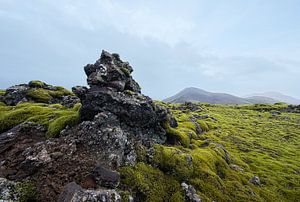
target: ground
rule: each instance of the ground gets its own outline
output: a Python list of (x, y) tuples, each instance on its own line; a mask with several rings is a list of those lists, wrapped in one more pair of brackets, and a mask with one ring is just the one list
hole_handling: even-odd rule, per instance
[[(184, 109), (179, 105), (160, 103), (170, 109), (177, 120), (179, 125), (176, 129), (172, 129), (170, 134), (176, 137), (177, 141), (172, 141), (172, 145), (156, 145), (152, 166), (157, 166), (164, 175), (174, 180), (177, 187), (183, 181), (194, 186), (203, 201), (299, 201), (300, 191), (300, 114), (292, 113), (281, 113), (277, 111), (288, 107), (284, 104), (270, 105), (256, 105), (234, 106), (202, 104), (197, 105), (202, 109), (192, 111)], [(130, 179), (135, 180), (137, 175), (144, 176), (145, 168), (138, 164), (134, 169), (128, 168), (133, 174), (129, 176), (125, 173), (125, 182), (131, 187)], [(134, 192), (143, 192), (145, 185), (138, 186), (135, 183), (132, 187)], [(259, 176), (261, 185), (255, 185), (249, 181), (254, 176)], [(197, 122), (204, 130), (199, 135), (196, 130)], [(159, 189), (154, 187), (152, 191), (160, 197)], [(167, 197), (172, 198), (174, 191)], [(158, 197), (156, 201), (162, 201)], [(149, 202), (154, 199), (148, 198)], [(148, 182), (150, 188), (152, 183)]]

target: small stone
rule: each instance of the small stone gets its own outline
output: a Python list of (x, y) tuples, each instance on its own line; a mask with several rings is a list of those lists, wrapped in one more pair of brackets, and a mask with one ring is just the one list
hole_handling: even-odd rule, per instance
[(258, 176), (254, 176), (248, 181), (251, 183), (257, 186), (260, 186), (261, 185), (260, 178)]

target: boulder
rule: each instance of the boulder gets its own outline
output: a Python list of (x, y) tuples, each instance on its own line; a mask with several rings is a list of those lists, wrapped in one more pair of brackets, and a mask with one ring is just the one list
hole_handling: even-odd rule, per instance
[(121, 201), (121, 197), (117, 191), (113, 189), (106, 189), (88, 190), (84, 189), (80, 186), (75, 183), (76, 182), (72, 182), (68, 184), (67, 184), (64, 189), (63, 191), (60, 195), (58, 199), (58, 202), (83, 202), (87, 201), (92, 202), (119, 202)]
[(201, 202), (201, 198), (197, 194), (195, 188), (191, 185), (189, 185), (184, 182), (180, 184), (182, 185), (181, 186), (185, 194), (185, 201), (190, 202)]
[(260, 186), (261, 185), (260, 178), (258, 176), (254, 176), (248, 181), (251, 183), (257, 186)]

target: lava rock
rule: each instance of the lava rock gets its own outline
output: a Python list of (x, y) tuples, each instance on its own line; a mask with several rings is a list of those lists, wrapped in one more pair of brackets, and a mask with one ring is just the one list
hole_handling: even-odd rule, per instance
[(140, 92), (140, 88), (138, 84), (133, 79), (130, 74), (131, 74), (133, 70), (131, 66), (130, 66), (128, 62), (123, 62), (120, 58), (118, 54), (111, 54), (103, 50), (100, 58), (93, 64), (89, 64), (84, 67), (85, 72), (88, 78), (87, 79), (88, 84), (92, 87), (94, 85), (102, 87), (111, 87), (118, 91), (130, 90), (136, 92)]
[(188, 202), (201, 202), (201, 197), (200, 199), (199, 195), (197, 195), (195, 188), (191, 185), (189, 185), (183, 182), (182, 184), (181, 182), (181, 186), (185, 194), (185, 200)]
[(114, 171), (107, 169), (104, 167), (100, 165), (99, 165), (93, 170), (92, 174), (96, 180), (97, 183), (101, 185), (99, 186), (110, 188), (115, 188), (119, 185), (120, 179), (120, 174), (116, 171)]
[(260, 178), (258, 176), (254, 176), (248, 181), (251, 183), (257, 186), (260, 186), (261, 185)]
[(16, 185), (16, 183), (12, 181), (10, 181), (4, 178), (0, 178), (0, 201), (4, 201), (2, 202), (9, 201), (18, 201), (18, 197), (14, 190)]
[(81, 187), (74, 182), (70, 182), (72, 183), (67, 184), (64, 189), (62, 193), (60, 195), (58, 199), (58, 202), (83, 202), (87, 201), (92, 202), (119, 202), (121, 201), (121, 197), (120, 195), (116, 190), (112, 189), (106, 189), (90, 190), (86, 190)]

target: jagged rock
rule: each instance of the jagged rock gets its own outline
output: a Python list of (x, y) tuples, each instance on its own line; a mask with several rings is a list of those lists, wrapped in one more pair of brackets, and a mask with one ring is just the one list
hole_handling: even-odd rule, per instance
[(260, 186), (261, 185), (260, 178), (258, 176), (254, 176), (248, 181), (251, 183), (257, 186)]
[(65, 132), (74, 134), (86, 145), (88, 145), (89, 149), (100, 151), (102, 156), (110, 160), (112, 169), (121, 165), (133, 165), (136, 161), (136, 154), (134, 150), (135, 145), (140, 144), (149, 147), (154, 143), (164, 143), (166, 140), (166, 134), (162, 123), (169, 118), (169, 112), (163, 107), (157, 105), (148, 97), (141, 94), (140, 89), (138, 85), (131, 76), (132, 68), (127, 62), (123, 62), (117, 54), (111, 54), (103, 50), (101, 56), (94, 64), (89, 64), (84, 68), (90, 88), (77, 86), (72, 89), (75, 94), (80, 98), (82, 105), (80, 112), (80, 118), (83, 122), (72, 132)]
[(10, 87), (6, 90), (4, 95), (0, 96), (0, 101), (5, 103), (7, 105), (13, 106), (23, 102), (39, 102), (51, 104), (55, 104), (58, 103), (70, 108), (80, 101), (78, 97), (72, 95), (72, 93), (61, 87), (57, 87), (44, 83), (40, 81), (30, 81), (29, 84), (23, 84), (17, 85)]
[(26, 95), (30, 87), (29, 86), (25, 84), (20, 84), (22, 85), (17, 85), (10, 87), (7, 90), (6, 88), (6, 93), (2, 96), (0, 101), (1, 101), (8, 105), (15, 105), (18, 103), (22, 102), (26, 102), (28, 101), (28, 97), (27, 99)]
[(120, 202), (121, 198), (117, 191), (112, 189), (106, 189), (90, 190), (86, 190), (81, 187), (74, 182), (70, 182), (72, 183), (67, 184), (62, 192), (59, 197), (58, 202), (83, 202), (87, 201), (92, 202)]
[(15, 190), (16, 183), (8, 180), (4, 178), (0, 178), (0, 200), (1, 202), (18, 201), (18, 197), (16, 193), (14, 193), (14, 188)]
[(181, 186), (185, 194), (185, 200), (188, 202), (201, 202), (201, 197), (200, 199), (199, 195), (197, 195), (195, 188), (191, 185), (189, 185), (183, 182), (182, 184), (181, 182)]
[[(85, 71), (88, 77), (89, 88), (77, 86), (71, 90), (79, 97), (82, 104), (80, 112), (80, 123), (75, 126), (63, 129), (58, 138), (53, 138), (46, 140), (45, 135), (46, 130), (34, 125), (29, 124), (26, 130), (21, 125), (0, 135), (0, 177), (4, 177), (10, 180), (20, 181), (24, 179), (31, 179), (39, 189), (40, 196), (39, 201), (57, 200), (58, 193), (62, 193), (60, 201), (117, 201), (121, 200), (118, 193), (113, 190), (102, 189), (103, 187), (112, 188), (118, 187), (120, 176), (115, 170), (121, 166), (134, 165), (138, 157), (136, 148), (144, 148), (145, 156), (153, 151), (153, 144), (166, 142), (166, 133), (162, 124), (173, 118), (165, 108), (157, 105), (148, 97), (140, 94), (140, 88), (130, 75), (132, 68), (128, 63), (121, 61), (117, 54), (110, 54), (104, 51), (99, 59), (95, 64), (86, 66)], [(16, 87), (16, 96), (12, 98), (14, 105), (21, 101), (16, 98), (21, 97), (21, 92), (27, 95), (27, 90), (35, 89), (57, 90), (57, 88), (41, 82), (31, 82), (30, 84)], [(69, 107), (77, 97), (69, 97), (59, 96), (46, 101), (49, 103), (59, 102)], [(80, 184), (80, 189), (76, 184), (70, 185), (62, 194), (63, 186), (75, 180)], [(11, 93), (7, 91), (3, 99), (8, 98)], [(91, 188), (96, 190), (87, 190), (82, 188)], [(176, 119), (172, 125), (176, 127)], [(189, 157), (186, 161), (192, 161)]]
[(85, 72), (87, 76), (87, 82), (91, 87), (95, 85), (101, 87), (110, 87), (118, 91), (130, 90), (131, 91), (140, 93), (140, 88), (138, 84), (133, 79), (130, 74), (131, 74), (133, 70), (131, 66), (130, 66), (128, 62), (123, 62), (120, 58), (118, 54), (111, 54), (103, 50), (100, 59), (95, 62), (95, 64), (89, 64), (84, 67)]
[(179, 106), (174, 108), (176, 109), (176, 108), (183, 111), (190, 111), (192, 112), (197, 111), (201, 111), (203, 110), (200, 106), (199, 104), (191, 102), (186, 102), (182, 104)]
[(243, 168), (242, 168), (239, 166), (234, 164), (230, 164), (230, 168), (237, 171), (244, 172)]
[(92, 174), (98, 184), (100, 184), (100, 186), (110, 188), (114, 188), (118, 186), (120, 181), (120, 174), (116, 171), (114, 171), (107, 169), (100, 165), (99, 165), (93, 170)]

